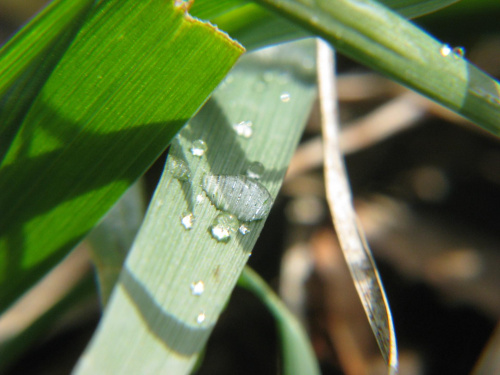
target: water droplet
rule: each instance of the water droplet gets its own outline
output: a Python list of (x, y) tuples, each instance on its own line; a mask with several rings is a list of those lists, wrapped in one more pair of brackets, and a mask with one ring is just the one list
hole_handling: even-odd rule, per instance
[(262, 175), (264, 172), (264, 166), (259, 162), (254, 162), (249, 165), (249, 166), (246, 171), (247, 178), (248, 177), (254, 179), (260, 179)]
[(450, 46), (446, 44), (445, 44), (441, 46), (440, 50), (440, 54), (444, 57), (449, 56), (452, 52), (452, 50)]
[(212, 175), (204, 175), (202, 186), (208, 197), (217, 208), (235, 215), (238, 219), (246, 222), (250, 221), (263, 219), (270, 211), (272, 206), (273, 200), (266, 188), (260, 182), (243, 175), (236, 176)]
[(461, 47), (454, 47), (453, 50), (453, 56), (458, 59), (463, 58), (465, 55), (465, 48)]
[(204, 312), (202, 310), (198, 315), (196, 319), (196, 322), (199, 324), (201, 324), (206, 320), (206, 316)]
[(221, 241), (228, 241), (232, 234), (235, 233), (239, 226), (239, 222), (236, 216), (226, 213), (220, 213), (215, 219), (211, 228), (212, 235), (216, 240)]
[(192, 295), (197, 296), (198, 296), (202, 295), (205, 289), (204, 281), (200, 280), (199, 281), (191, 283), (190, 287)]
[(233, 128), (239, 136), (241, 136), (245, 138), (249, 138), (251, 137), (253, 133), (253, 128), (252, 130), (253, 123), (250, 121), (243, 121), (241, 122), (233, 125)]
[(186, 162), (181, 159), (176, 157), (172, 155), (169, 155), (168, 159), (168, 163), (167, 170), (171, 173), (173, 177), (181, 181), (186, 181), (190, 179), (191, 173), (189, 168)]
[(280, 95), (280, 100), (285, 103), (289, 102), (291, 97), (289, 93), (287, 92), (285, 92)]
[(206, 143), (202, 140), (198, 140), (194, 141), (190, 150), (193, 155), (196, 156), (202, 156), (206, 152), (208, 148)]
[(193, 213), (192, 213), (184, 212), (181, 219), (181, 224), (183, 225), (186, 230), (191, 230), (194, 224), (194, 217)]
[(205, 198), (203, 194), (198, 194), (196, 197), (196, 203), (200, 204), (201, 203), (205, 200)]
[(244, 235), (248, 234), (250, 231), (250, 229), (244, 224), (242, 224), (238, 229), (241, 234)]

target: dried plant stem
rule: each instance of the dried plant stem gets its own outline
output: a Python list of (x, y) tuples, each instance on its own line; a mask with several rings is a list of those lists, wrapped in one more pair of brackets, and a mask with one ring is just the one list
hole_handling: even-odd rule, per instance
[(339, 144), (338, 109), (334, 70), (334, 59), (333, 50), (326, 42), (318, 41), (318, 73), (320, 100), (321, 119), (324, 142), (325, 174), (327, 198), (343, 253), (354, 281), (355, 286), (383, 356), (389, 367), (389, 374), (397, 373), (397, 351), (395, 335), (391, 314), (379, 275), (369, 249), (359, 227), (352, 201), (352, 196)]

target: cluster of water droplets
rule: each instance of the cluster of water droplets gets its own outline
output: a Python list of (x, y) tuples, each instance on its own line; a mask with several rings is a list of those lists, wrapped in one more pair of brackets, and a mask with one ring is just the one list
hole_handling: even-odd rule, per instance
[(446, 44), (443, 44), (440, 48), (440, 52), (441, 56), (446, 57), (450, 56), (451, 55), (456, 58), (459, 59), (464, 57), (465, 55), (465, 49), (462, 47), (455, 47), (453, 48)]
[[(489, 92), (484, 89), (480, 87), (473, 87), (468, 90), (475, 96), (480, 97), (486, 100), (491, 104), (497, 107), (500, 107), (500, 97), (493, 93)], [(466, 53), (465, 48), (461, 47), (455, 47), (453, 48), (446, 44), (443, 44), (440, 49), (440, 53), (443, 57), (447, 57), (451, 55), (457, 59), (464, 58)]]
[(252, 121), (242, 121), (238, 123), (233, 125), (233, 128), (237, 135), (247, 139), (251, 137), (253, 134), (253, 125)]
[[(200, 296), (204, 293), (205, 289), (205, 285), (203, 281), (199, 280), (195, 282), (192, 282), (190, 286), (191, 294), (196, 297)], [(201, 310), (196, 317), (196, 323), (200, 325), (205, 322), (206, 318), (206, 313), (202, 310)]]

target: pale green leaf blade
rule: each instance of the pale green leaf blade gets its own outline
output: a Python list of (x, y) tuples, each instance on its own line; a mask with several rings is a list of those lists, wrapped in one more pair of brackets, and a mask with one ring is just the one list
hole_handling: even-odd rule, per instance
[(142, 179), (133, 185), (127, 191), (106, 215), (99, 225), (92, 230), (86, 238), (87, 243), (89, 244), (91, 256), (96, 270), (100, 294), (101, 304), (106, 305), (113, 288), (117, 281), (123, 264), (135, 237), (142, 223), (145, 212), (145, 194)]
[(289, 375), (300, 375), (305, 374), (312, 375), (321, 373), (319, 367), (317, 360), (306, 333), (298, 321), (271, 289), (251, 268), (245, 267), (243, 272), (239, 278), (238, 285), (254, 293), (267, 307), (276, 320), (280, 332), (283, 355), (283, 373)]
[[(238, 175), (243, 173), (253, 161), (261, 162), (265, 169), (260, 180), (274, 198), (277, 194), (290, 159), (299, 140), (316, 94), (313, 44), (306, 40), (297, 46), (282, 46), (245, 56), (200, 112), (180, 134), (171, 147), (169, 158), (184, 161), (190, 169), (190, 181), (177, 180), (166, 168), (149, 208), (143, 225), (136, 239), (96, 334), (78, 366), (76, 374), (115, 373), (156, 373), (185, 374), (191, 370), (231, 293), (264, 224), (264, 219), (245, 224), (251, 231), (245, 235), (235, 231), (227, 242), (219, 242), (211, 234), (212, 222), (219, 213), (202, 191), (201, 180), (205, 174)], [(232, 126), (243, 121), (251, 121), (253, 134), (248, 138), (238, 136)], [(193, 142), (202, 139), (208, 148), (203, 156), (192, 155)], [(186, 230), (180, 220), (191, 212), (194, 216), (192, 229)], [(200, 296), (193, 291), (200, 290), (202, 284), (204, 289)]]
[(242, 47), (211, 26), (192, 19), (170, 2), (161, 0), (134, 1), (110, 0), (95, 10), (40, 92), (24, 119), (21, 130), (13, 142), (0, 168), (0, 287), (0, 311), (4, 308), (56, 263), (89, 231), (120, 196), (148, 167), (166, 147), (183, 124), (192, 116), (231, 67), (242, 52)]
[(483, 72), (452, 51), (449, 46), (444, 45), (414, 25), (387, 8), (372, 0), (319, 0), (311, 2), (304, 0), (258, 0), (258, 2), (300, 24), (312, 32), (326, 39), (340, 52), (386, 75), (468, 118), (480, 126), (496, 135), (500, 135), (500, 83)]

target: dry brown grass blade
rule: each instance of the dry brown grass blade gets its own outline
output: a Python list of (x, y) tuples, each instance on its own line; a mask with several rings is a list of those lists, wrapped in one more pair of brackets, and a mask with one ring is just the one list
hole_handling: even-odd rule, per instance
[(335, 83), (333, 51), (326, 42), (318, 41), (318, 78), (322, 128), (324, 140), (325, 174), (327, 198), (340, 244), (345, 258), (350, 270), (357, 291), (383, 356), (388, 365), (390, 374), (397, 373), (398, 363), (395, 333), (388, 303), (377, 269), (358, 223), (352, 202), (352, 197), (340, 148), (339, 139), (337, 98), (335, 88)]

